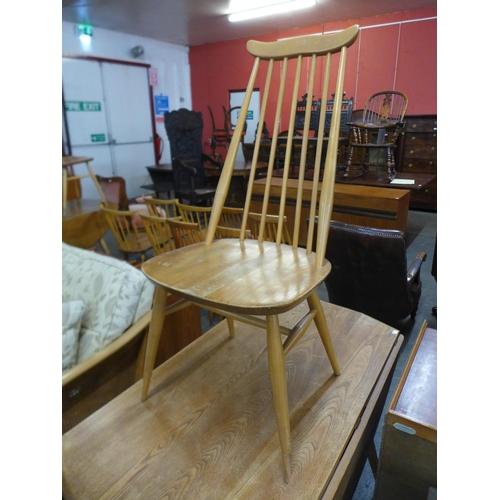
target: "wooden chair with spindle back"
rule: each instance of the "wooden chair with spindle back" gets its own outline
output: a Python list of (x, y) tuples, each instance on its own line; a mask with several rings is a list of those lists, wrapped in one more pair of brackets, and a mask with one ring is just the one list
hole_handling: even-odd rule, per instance
[[(357, 38), (359, 27), (355, 25), (337, 33), (293, 38), (270, 43), (249, 41), (246, 47), (255, 60), (241, 109), (217, 188), (205, 240), (150, 259), (142, 267), (144, 273), (157, 287), (147, 345), (142, 395), (142, 401), (148, 397), (155, 357), (164, 316), (171, 311), (166, 306), (167, 293), (171, 292), (182, 297), (186, 303), (194, 303), (227, 317), (230, 338), (236, 335), (234, 319), (266, 329), (270, 378), (286, 481), (291, 477), (291, 437), (285, 364), (285, 357), (314, 321), (335, 375), (341, 374), (317, 289), (332, 269), (325, 256), (329, 225), (332, 211), (342, 99), (336, 100), (333, 108), (323, 179), (319, 196), (319, 175), (323, 141), (318, 144), (315, 160), (317, 165), (312, 182), (304, 180), (312, 97), (320, 86), (324, 101), (330, 94), (342, 95), (347, 51)], [(255, 146), (239, 238), (215, 238), (227, 196), (252, 92), (255, 87), (260, 87), (262, 99), (257, 137), (261, 137), (263, 122), (274, 123), (269, 163), (258, 239), (245, 239), (260, 142)], [(293, 141), (296, 104), (301, 83), (306, 86), (308, 95), (304, 124), (304, 139), (300, 162), (301, 174), (297, 181), (296, 213), (291, 246), (282, 242), (288, 177)], [(278, 133), (284, 105), (291, 111), (283, 174), (283, 185), (275, 242), (265, 241), (264, 234)], [(299, 228), (302, 218), (302, 192), (306, 186), (311, 189), (310, 205), (319, 218), (316, 240), (313, 248), (314, 222), (309, 224), (306, 248), (299, 247)], [(308, 312), (291, 330), (279, 324), (279, 314), (292, 310), (304, 302), (308, 305)], [(330, 78), (334, 71), (333, 59), (338, 64), (336, 83), (331, 89)], [(318, 132), (323, 135), (325, 117), (324, 112), (319, 117)], [(263, 79), (256, 80), (261, 66), (268, 66)], [(278, 85), (271, 85), (275, 69), (280, 73)], [(290, 66), (293, 78), (287, 78)], [(273, 110), (269, 103), (277, 103)], [(282, 335), (288, 336), (283, 344)]]
[(100, 208), (103, 212), (107, 222), (116, 240), (118, 248), (125, 260), (129, 260), (132, 254), (140, 254), (141, 258), (141, 263), (145, 261), (147, 251), (153, 248), (143, 227), (139, 227), (138, 220), (142, 223), (139, 210), (116, 210), (108, 207), (101, 203)]
[(152, 246), (155, 256), (162, 254), (175, 248), (175, 242), (167, 218), (159, 216), (155, 216), (140, 214), (142, 221), (148, 238)]
[[(370, 165), (377, 166), (381, 164), (387, 168), (387, 177), (390, 181), (396, 177), (395, 162), (395, 151), (397, 147), (397, 140), (404, 127), (404, 118), (408, 102), (406, 94), (396, 91), (385, 91), (375, 93), (366, 101), (361, 122), (350, 123), (349, 155), (344, 176), (348, 177), (353, 164), (353, 158), (355, 150), (360, 151), (362, 170), (361, 176), (368, 172)], [(378, 156), (379, 151), (385, 156), (384, 162)]]

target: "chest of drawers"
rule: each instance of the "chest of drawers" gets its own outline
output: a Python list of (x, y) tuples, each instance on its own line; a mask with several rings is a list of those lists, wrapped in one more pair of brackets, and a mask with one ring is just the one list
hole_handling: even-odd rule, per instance
[[(437, 115), (405, 115), (406, 126), (404, 131), (400, 137), (400, 143), (398, 147), (398, 153), (397, 170), (406, 173), (421, 173), (437, 175)], [(433, 210), (437, 210), (437, 179), (419, 193), (412, 193), (410, 204), (410, 208)]]

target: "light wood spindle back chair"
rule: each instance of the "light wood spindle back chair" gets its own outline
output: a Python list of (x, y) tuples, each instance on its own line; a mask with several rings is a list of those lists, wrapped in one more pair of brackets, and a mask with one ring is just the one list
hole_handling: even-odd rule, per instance
[(148, 238), (152, 246), (155, 257), (156, 256), (172, 250), (176, 248), (174, 238), (168, 223), (169, 219), (163, 217), (140, 214)]
[(181, 215), (177, 206), (179, 202), (178, 199), (171, 199), (167, 200), (154, 198), (143, 196), (143, 200), (148, 209), (149, 215), (157, 217), (170, 218), (175, 218), (180, 219)]
[[(342, 96), (347, 50), (357, 38), (359, 27), (355, 26), (333, 34), (300, 37), (269, 43), (249, 41), (246, 48), (255, 58), (239, 117), (220, 177), (204, 242), (187, 246), (148, 260), (142, 267), (144, 274), (157, 286), (147, 347), (143, 382), (142, 401), (147, 399), (164, 314), (169, 314), (165, 299), (169, 292), (228, 318), (229, 336), (236, 335), (234, 320), (245, 322), (266, 329), (269, 370), (286, 482), (291, 478), (291, 439), (285, 364), (285, 356), (314, 321), (335, 374), (341, 374), (333, 347), (325, 316), (317, 291), (332, 268), (324, 258), (332, 211), (342, 99), (334, 100), (322, 185), (319, 180), (323, 141), (319, 141), (315, 159), (315, 172), (313, 181), (304, 180), (312, 97), (320, 88), (324, 100), (333, 93)], [(257, 137), (261, 137), (264, 121), (274, 124), (261, 218), (265, 222), (269, 202), (272, 173), (283, 105), (289, 105), (290, 121), (283, 175), (283, 185), (275, 242), (264, 241), (265, 223), (260, 225), (258, 239), (245, 239), (260, 142), (255, 147), (239, 238), (215, 238), (227, 196), (252, 92), (255, 86), (260, 87), (262, 99)], [(291, 245), (283, 244), (283, 229), (288, 177), (293, 141), (296, 104), (301, 84), (306, 85), (308, 97), (304, 125), (304, 138), (300, 162), (301, 173), (297, 181), (296, 213)], [(299, 227), (302, 218), (302, 191), (306, 186), (311, 189), (311, 214), (306, 248), (299, 247)], [(310, 309), (291, 330), (280, 325), (278, 315), (294, 308), (306, 301)], [(274, 69), (280, 74), (276, 97), (270, 97), (275, 87), (271, 85)], [(314, 229), (314, 212), (318, 214), (318, 227), (315, 245), (313, 241)], [(323, 135), (325, 116), (323, 112), (319, 117), (318, 131)], [(266, 67), (263, 79), (256, 83), (260, 65)], [(338, 70), (334, 70), (333, 61), (338, 62)], [(289, 89), (292, 96), (283, 98)], [(282, 344), (282, 333), (288, 338)], [(336, 83), (330, 85), (331, 74)], [(270, 103), (277, 103), (273, 110)]]
[(204, 241), (205, 234), (198, 223), (194, 222), (187, 222), (183, 220), (169, 219), (165, 219), (165, 221), (169, 227), (174, 240), (176, 249), (180, 249), (189, 245), (200, 243)]
[(125, 260), (128, 260), (132, 254), (141, 254), (141, 262), (145, 262), (146, 252), (153, 248), (145, 231), (138, 227), (137, 221), (140, 221), (140, 212), (136, 210), (116, 210), (105, 206), (102, 202), (100, 208), (104, 214), (107, 222), (116, 240), (118, 248)]

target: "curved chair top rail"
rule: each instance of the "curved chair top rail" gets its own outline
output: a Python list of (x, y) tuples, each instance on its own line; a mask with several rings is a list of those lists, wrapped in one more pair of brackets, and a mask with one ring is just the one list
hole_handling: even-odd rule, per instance
[(320, 36), (316, 35), (310, 35), (275, 41), (277, 42), (262, 42), (253, 40), (247, 41), (247, 50), (254, 56), (266, 60), (272, 59), (276, 60), (280, 60), (286, 57), (290, 59), (300, 56), (324, 55), (328, 53), (337, 53), (344, 47), (348, 48), (353, 44), (358, 35), (359, 29), (359, 25), (354, 25), (339, 32)]

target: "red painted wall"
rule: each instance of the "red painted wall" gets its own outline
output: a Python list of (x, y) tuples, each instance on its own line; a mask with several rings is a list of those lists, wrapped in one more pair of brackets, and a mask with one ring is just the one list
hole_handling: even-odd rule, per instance
[[(346, 75), (344, 85), (347, 98), (354, 97), (354, 109), (362, 109), (367, 98), (375, 92), (392, 89), (406, 92), (409, 100), (407, 114), (437, 114), (437, 8), (432, 8), (337, 23), (328, 23), (303, 29), (290, 30), (252, 38), (261, 41), (274, 41), (281, 38), (334, 31), (356, 24), (360, 24), (361, 30), (355, 45), (348, 49)], [(229, 90), (245, 90), (254, 59), (246, 50), (247, 38), (230, 41), (191, 47), (189, 56), (191, 71), (191, 80), (193, 109), (204, 113), (204, 142), (210, 138), (212, 128), (207, 106), (211, 105), (217, 128), (223, 127), (223, 106), (229, 107)], [(288, 129), (288, 116), (283, 116), (281, 130)], [(257, 81), (257, 87), (264, 88), (264, 74)], [(315, 97), (322, 95), (319, 83)]]

